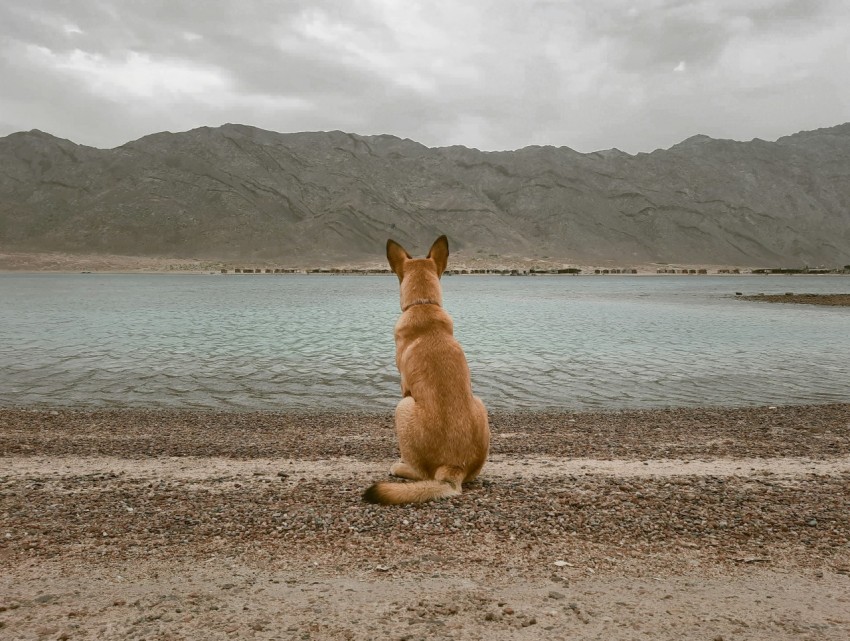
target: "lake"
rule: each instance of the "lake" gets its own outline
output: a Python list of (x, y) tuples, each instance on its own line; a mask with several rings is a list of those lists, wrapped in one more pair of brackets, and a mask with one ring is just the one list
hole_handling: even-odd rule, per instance
[[(399, 314), (398, 285), (395, 276), (104, 274), (7, 274), (0, 276), (0, 406), (145, 407), (229, 410), (391, 410), (400, 396), (392, 331)], [(734, 293), (848, 293), (850, 278), (839, 276), (447, 276), (443, 278), (445, 307), (455, 320), (455, 334), (467, 353), (475, 391), (490, 409), (606, 409), (850, 402), (850, 309), (735, 301)]]

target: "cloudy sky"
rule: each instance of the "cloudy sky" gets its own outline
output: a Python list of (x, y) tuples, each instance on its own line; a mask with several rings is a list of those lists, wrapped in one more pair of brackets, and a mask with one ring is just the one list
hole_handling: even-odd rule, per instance
[(850, 122), (850, 2), (844, 0), (555, 0), (546, 2), (481, 0), (161, 0), (20, 0), (0, 3), (0, 135), (35, 128), (94, 147), (113, 147), (155, 131), (178, 131), (233, 122), (284, 132), (338, 129), (361, 134), (389, 133), (434, 146), (460, 144), (485, 150), (514, 149), (533, 144), (565, 145), (584, 152), (616, 147), (632, 153), (666, 147), (697, 133), (740, 140), (771, 139), (798, 131)]

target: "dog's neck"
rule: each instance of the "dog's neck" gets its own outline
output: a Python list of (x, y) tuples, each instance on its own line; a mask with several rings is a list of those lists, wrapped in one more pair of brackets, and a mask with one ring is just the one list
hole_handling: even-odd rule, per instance
[(428, 304), (440, 306), (440, 303), (435, 300), (422, 298), (424, 299), (417, 299), (409, 303), (402, 308), (402, 312), (406, 312), (410, 308), (417, 305), (424, 305)]

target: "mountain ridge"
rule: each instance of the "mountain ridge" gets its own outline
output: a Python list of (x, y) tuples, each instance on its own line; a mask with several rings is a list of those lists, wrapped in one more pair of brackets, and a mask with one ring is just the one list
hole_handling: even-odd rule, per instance
[(631, 155), (613, 148), (584, 154), (567, 147), (534, 145), (511, 151), (482, 151), (457, 145), (431, 148), (410, 139), (386, 134), (363, 136), (342, 131), (282, 133), (234, 123), (177, 133), (157, 132), (108, 150), (89, 147), (36, 130), (0, 137), (0, 247), (2, 251), (91, 253), (274, 261), (284, 264), (328, 264), (380, 258), (387, 236), (416, 248), (447, 232), (455, 249), (487, 256), (524, 256), (571, 264), (609, 261), (793, 266), (850, 264), (850, 123), (785, 136), (773, 141), (731, 141), (697, 134), (669, 148)]

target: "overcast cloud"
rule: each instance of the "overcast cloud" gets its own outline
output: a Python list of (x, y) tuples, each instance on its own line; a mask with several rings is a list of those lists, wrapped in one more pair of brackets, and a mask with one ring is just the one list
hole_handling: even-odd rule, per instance
[(485, 150), (514, 149), (533, 144), (565, 145), (584, 152), (614, 147), (633, 153), (667, 147), (697, 133), (742, 140), (758, 137), (771, 140), (797, 131), (835, 125), (850, 120), (850, 8), (848, 0), (585, 0), (538, 2), (381, 0), (199, 1), (28, 0), (0, 4), (0, 135), (36, 128), (89, 146), (112, 147), (160, 130), (178, 131), (233, 122), (284, 132), (338, 129), (361, 134), (389, 133), (434, 146), (460, 144)]

